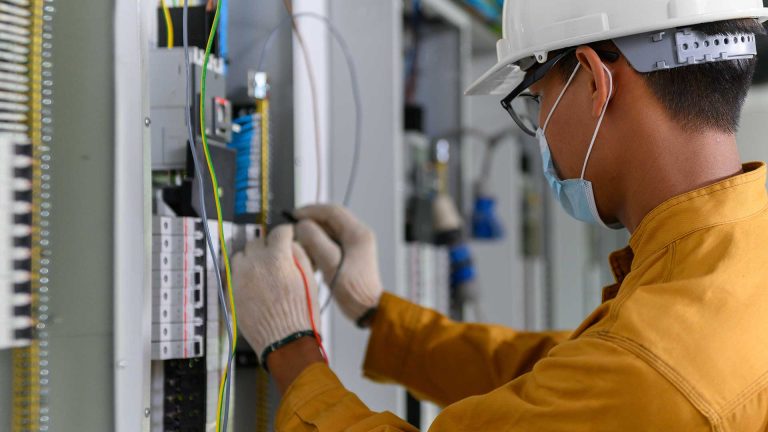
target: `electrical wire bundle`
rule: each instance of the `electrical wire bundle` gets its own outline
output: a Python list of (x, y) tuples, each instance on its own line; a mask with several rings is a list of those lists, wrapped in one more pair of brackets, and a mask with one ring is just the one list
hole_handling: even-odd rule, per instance
[[(213, 259), (217, 281), (219, 298), (226, 324), (228, 339), (228, 352), (227, 361), (223, 371), (218, 394), (216, 431), (226, 431), (227, 421), (229, 416), (231, 372), (236, 348), (237, 320), (231, 281), (231, 271), (226, 242), (224, 237), (221, 205), (218, 194), (214, 193), (219, 240), (222, 260), (224, 264), (227, 289), (226, 295), (221, 273), (217, 259)], [(186, 116), (185, 120), (188, 133), (188, 140), (195, 169), (195, 175), (199, 188), (199, 200), (202, 223), (209, 251), (213, 257), (218, 256), (208, 227), (202, 176), (202, 167), (198, 158), (193, 129), (191, 106), (191, 97), (194, 91), (194, 87), (191, 77), (190, 56), (188, 36), (188, 20), (189, 0), (185, 0), (183, 14), (183, 43), (185, 54), (185, 62), (187, 95), (186, 100)], [(219, 190), (218, 182), (208, 146), (205, 122), (206, 96), (206, 81), (209, 62), (214, 38), (218, 27), (222, 3), (218, 2), (211, 31), (208, 38), (202, 68), (200, 100), (200, 130), (204, 155), (214, 192)], [(229, 310), (225, 298), (228, 294)]]

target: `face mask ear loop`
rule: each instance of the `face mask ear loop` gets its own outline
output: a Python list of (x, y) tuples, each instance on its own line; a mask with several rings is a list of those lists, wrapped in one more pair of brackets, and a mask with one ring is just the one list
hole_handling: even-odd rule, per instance
[(603, 121), (610, 101), (612, 97), (614, 88), (613, 87), (613, 80), (612, 75), (609, 69), (603, 64), (601, 65), (608, 75), (610, 88), (608, 97), (604, 105), (598, 122), (589, 147), (586, 156), (583, 166), (580, 179), (584, 180), (587, 167), (590, 157)]
[(560, 94), (548, 115), (542, 130), (546, 131), (549, 123), (557, 107), (563, 98), (566, 91), (572, 82), (575, 78), (577, 73), (580, 68), (581, 64), (578, 63), (563, 89)]

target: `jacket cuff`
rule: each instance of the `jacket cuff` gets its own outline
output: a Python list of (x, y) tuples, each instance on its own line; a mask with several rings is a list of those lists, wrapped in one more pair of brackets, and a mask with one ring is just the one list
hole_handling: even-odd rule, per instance
[(407, 364), (411, 353), (413, 335), (419, 333), (421, 319), (426, 309), (389, 293), (384, 293), (380, 301), (378, 309), (371, 324), (371, 330), (363, 370), (366, 377), (378, 381), (390, 382), (397, 381), (403, 374), (403, 366)]

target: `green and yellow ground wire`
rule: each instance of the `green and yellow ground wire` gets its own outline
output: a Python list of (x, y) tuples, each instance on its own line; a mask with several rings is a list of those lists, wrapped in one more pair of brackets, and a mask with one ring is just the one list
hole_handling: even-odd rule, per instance
[[(211, 180), (216, 210), (218, 230), (224, 264), (230, 311), (232, 315), (233, 339), (232, 350), (228, 355), (233, 356), (236, 350), (237, 332), (237, 317), (231, 281), (231, 270), (226, 242), (224, 237), (222, 211), (220, 202), (218, 181), (212, 161), (207, 140), (205, 115), (206, 105), (206, 84), (208, 68), (214, 37), (217, 31), (220, 19), (221, 1), (216, 3), (214, 19), (207, 43), (203, 63), (201, 78), (200, 109), (200, 129), (205, 159)], [(222, 408), (226, 381), (230, 378), (229, 361), (224, 368), (220, 383), (218, 396), (216, 430), (221, 432), (222, 416)]]

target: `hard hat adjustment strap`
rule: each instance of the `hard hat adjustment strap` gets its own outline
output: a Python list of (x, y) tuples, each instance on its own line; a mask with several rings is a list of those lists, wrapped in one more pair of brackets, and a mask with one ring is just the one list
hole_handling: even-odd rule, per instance
[(698, 64), (753, 58), (757, 55), (756, 37), (755, 33), (739, 33), (715, 35), (710, 36), (703, 32), (688, 27), (684, 28), (675, 28), (630, 36), (614, 39), (614, 42), (636, 71), (646, 73), (662, 70), (666, 70)]

